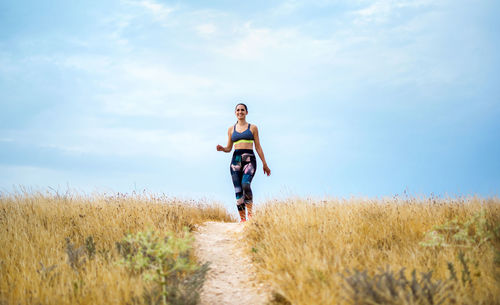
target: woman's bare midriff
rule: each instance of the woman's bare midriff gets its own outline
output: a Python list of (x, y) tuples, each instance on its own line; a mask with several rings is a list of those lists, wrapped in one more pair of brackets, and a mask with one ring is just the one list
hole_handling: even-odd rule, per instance
[(253, 143), (239, 143), (234, 145), (234, 149), (249, 149), (253, 150)]

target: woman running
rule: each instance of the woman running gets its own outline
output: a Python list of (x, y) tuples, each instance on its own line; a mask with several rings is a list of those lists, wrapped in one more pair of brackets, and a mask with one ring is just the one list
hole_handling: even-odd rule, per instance
[(263, 172), (269, 176), (271, 172), (265, 160), (264, 154), (260, 144), (257, 126), (247, 123), (246, 118), (248, 112), (247, 105), (240, 103), (236, 105), (235, 113), (238, 120), (234, 126), (229, 127), (228, 132), (228, 142), (226, 147), (219, 145), (216, 146), (217, 151), (223, 151), (227, 153), (231, 152), (234, 143), (235, 149), (230, 166), (230, 170), (237, 200), (237, 208), (242, 222), (246, 221), (246, 213), (245, 208), (248, 212), (248, 218), (252, 218), (252, 210), (253, 198), (250, 185), (256, 170), (256, 159), (252, 149), (255, 142), (255, 148), (263, 164)]

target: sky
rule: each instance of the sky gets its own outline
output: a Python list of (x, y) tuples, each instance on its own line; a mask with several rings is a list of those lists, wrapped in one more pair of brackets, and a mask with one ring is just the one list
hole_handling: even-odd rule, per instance
[(236, 211), (233, 187), (229, 171), (230, 154), (215, 151), (216, 144), (227, 144), (227, 128), (235, 123), (234, 107), (239, 101), (248, 104), (247, 121), (259, 127), (261, 145), (272, 174), (265, 176), (259, 159), (252, 187), (256, 204), (281, 197), (389, 197), (405, 192), (417, 196), (498, 196), (500, 182), (500, 1), (471, 1), (389, 0), (205, 1), (116, 0), (102, 1), (0, 1), (0, 191), (10, 192), (22, 186), (36, 189), (77, 190), (83, 192), (153, 192), (176, 197), (215, 200)]

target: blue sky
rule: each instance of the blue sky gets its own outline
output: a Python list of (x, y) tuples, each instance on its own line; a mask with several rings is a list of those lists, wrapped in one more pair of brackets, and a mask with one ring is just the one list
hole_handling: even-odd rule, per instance
[(68, 1), (2, 1), (0, 5), (0, 188), (8, 191), (19, 185), (44, 189), (48, 187), (64, 190), (68, 187), (86, 192), (146, 190), (181, 197), (214, 199), (233, 209), (233, 188), (229, 173), (230, 155), (215, 151), (216, 144), (226, 145), (227, 128), (235, 122), (234, 105), (241, 100), (249, 106), (248, 121), (259, 127), (263, 149), (272, 172), (271, 177), (263, 176), (261, 163), (252, 185), (257, 204), (271, 198), (286, 196), (382, 197), (407, 192), (417, 195), (497, 195), (500, 188), (500, 21), (497, 17), (500, 7), (497, 1), (376, 1), (206, 1), (112, 0), (75, 2)]

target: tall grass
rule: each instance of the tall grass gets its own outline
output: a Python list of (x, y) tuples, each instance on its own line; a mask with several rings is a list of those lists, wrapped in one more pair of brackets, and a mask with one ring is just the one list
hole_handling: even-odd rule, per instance
[(7, 194), (0, 194), (0, 304), (140, 304), (147, 302), (153, 288), (151, 284), (144, 281), (141, 276), (130, 273), (124, 266), (117, 263), (119, 259), (117, 244), (128, 233), (150, 230), (158, 232), (173, 232), (180, 235), (185, 227), (191, 228), (207, 220), (224, 221), (235, 221), (224, 208), (216, 204), (205, 204), (198, 202), (145, 194), (119, 194), (111, 196), (103, 194), (92, 195), (64, 194), (41, 192), (19, 192)]
[(332, 200), (320, 201), (297, 199), (269, 202), (259, 209), (245, 231), (250, 243), (253, 260), (257, 264), (260, 278), (271, 283), (275, 291), (274, 303), (282, 304), (440, 304), (500, 304), (500, 200), (475, 198), (463, 199), (395, 199), (388, 200)]

